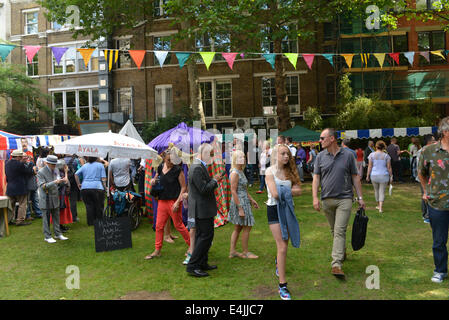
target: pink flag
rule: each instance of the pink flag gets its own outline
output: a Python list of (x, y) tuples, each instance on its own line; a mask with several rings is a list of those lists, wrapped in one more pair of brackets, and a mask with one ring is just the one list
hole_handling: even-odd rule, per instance
[(35, 55), (39, 50), (42, 47), (40, 46), (24, 46), (25, 52), (26, 50), (26, 55), (29, 62), (30, 63), (32, 63), (33, 59)]
[(232, 71), (233, 68), (233, 65), (235, 60), (238, 53), (222, 53), (223, 58), (227, 61), (228, 64)]
[(311, 68), (314, 60), (315, 54), (302, 54), (303, 57), (310, 70), (313, 69)]

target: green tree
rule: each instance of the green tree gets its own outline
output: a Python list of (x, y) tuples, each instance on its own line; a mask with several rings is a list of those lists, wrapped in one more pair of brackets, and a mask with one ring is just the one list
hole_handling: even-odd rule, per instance
[(318, 107), (308, 107), (304, 112), (303, 116), (304, 120), (304, 125), (308, 128), (312, 130), (318, 130), (323, 129), (323, 117), (322, 119), (321, 113)]
[(51, 110), (42, 102), (49, 98), (40, 92), (37, 86), (37, 82), (26, 75), (25, 67), (2, 62), (0, 65), (0, 96), (6, 99), (11, 99), (22, 108), (6, 114), (6, 124), (2, 127), (3, 130), (18, 134), (38, 134), (41, 127), (45, 125), (44, 119), (41, 118), (41, 115), (51, 115)]

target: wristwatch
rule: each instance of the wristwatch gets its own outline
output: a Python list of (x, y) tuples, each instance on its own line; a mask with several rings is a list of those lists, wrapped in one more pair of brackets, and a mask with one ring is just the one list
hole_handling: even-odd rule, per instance
[(361, 197), (356, 198), (359, 200), (363, 200), (363, 198)]

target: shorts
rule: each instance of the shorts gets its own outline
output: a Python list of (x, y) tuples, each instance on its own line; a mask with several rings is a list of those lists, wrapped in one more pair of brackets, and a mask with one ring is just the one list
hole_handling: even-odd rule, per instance
[(190, 232), (190, 229), (195, 228), (195, 218), (191, 218), (189, 217), (187, 221), (187, 228)]
[(278, 215), (277, 205), (273, 205), (275, 206), (267, 206), (267, 214), (268, 224), (279, 224), (279, 220)]

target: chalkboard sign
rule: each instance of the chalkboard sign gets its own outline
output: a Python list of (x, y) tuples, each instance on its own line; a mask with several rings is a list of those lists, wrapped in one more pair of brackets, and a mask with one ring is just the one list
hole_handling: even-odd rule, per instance
[(94, 224), (95, 234), (95, 244), (96, 252), (116, 250), (132, 247), (131, 228), (131, 222), (129, 217), (119, 217), (115, 218), (106, 218), (95, 220)]

